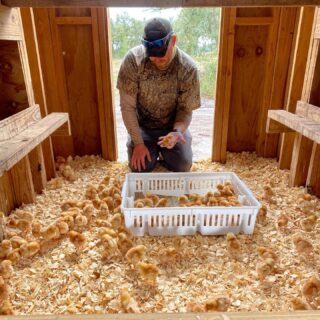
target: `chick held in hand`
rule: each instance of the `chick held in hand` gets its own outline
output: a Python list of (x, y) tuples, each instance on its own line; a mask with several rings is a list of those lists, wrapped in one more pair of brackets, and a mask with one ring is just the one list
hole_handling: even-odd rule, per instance
[(170, 149), (174, 148), (175, 145), (180, 142), (180, 143), (185, 144), (186, 142), (186, 141), (182, 133), (180, 132), (171, 132), (165, 136), (160, 136), (157, 144), (161, 146), (159, 147)]

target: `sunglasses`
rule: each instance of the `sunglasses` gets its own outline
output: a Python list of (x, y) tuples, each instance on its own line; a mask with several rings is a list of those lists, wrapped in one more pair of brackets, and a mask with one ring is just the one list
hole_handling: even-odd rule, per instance
[(173, 31), (168, 34), (168, 35), (161, 39), (159, 39), (152, 41), (148, 41), (144, 39), (141, 40), (142, 43), (144, 47), (149, 49), (156, 48), (161, 48), (165, 45), (166, 45), (168, 40), (171, 36), (173, 33)]

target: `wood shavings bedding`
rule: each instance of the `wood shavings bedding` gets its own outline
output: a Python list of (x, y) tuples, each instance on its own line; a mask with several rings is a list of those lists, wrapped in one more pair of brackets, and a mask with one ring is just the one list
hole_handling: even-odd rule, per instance
[[(23, 259), (14, 266), (14, 274), (8, 281), (10, 292), (10, 298), (15, 314), (81, 314), (125, 312), (120, 297), (121, 290), (128, 290), (130, 296), (128, 301), (134, 302), (140, 312), (186, 312), (188, 303), (192, 301), (201, 304), (216, 296), (228, 297), (231, 303), (228, 311), (285, 311), (292, 310), (291, 300), (295, 297), (301, 297), (301, 286), (320, 271), (319, 254), (319, 222), (310, 233), (301, 230), (299, 221), (306, 217), (305, 209), (299, 200), (306, 191), (302, 188), (288, 188), (289, 171), (279, 170), (275, 160), (261, 158), (249, 153), (239, 154), (228, 154), (227, 164), (212, 163), (208, 160), (195, 163), (191, 171), (233, 171), (246, 183), (258, 199), (267, 209), (267, 217), (265, 222), (256, 224), (253, 236), (243, 235), (236, 236), (242, 245), (241, 260), (232, 259), (227, 251), (226, 236), (205, 236), (199, 235), (184, 237), (154, 237), (146, 236), (133, 239), (134, 245), (143, 245), (147, 248), (144, 261), (156, 265), (160, 270), (156, 285), (144, 282), (137, 271), (121, 253), (102, 259), (105, 248), (99, 244), (99, 228), (95, 223), (95, 217), (83, 233), (87, 241), (87, 245), (80, 255), (75, 254), (75, 248), (67, 236), (60, 237), (51, 248), (32, 257)], [(61, 204), (69, 200), (84, 201), (88, 185), (98, 185), (105, 176), (110, 176), (111, 180), (122, 178), (127, 171), (127, 164), (109, 162), (93, 155), (67, 161), (78, 177), (73, 183), (63, 178), (37, 197), (36, 203), (25, 206), (21, 209), (31, 212), (43, 227), (53, 223), (61, 214)], [(256, 265), (259, 260), (257, 250), (259, 246), (272, 247), (278, 255), (277, 271), (266, 277), (265, 281), (260, 281), (256, 272)], [(312, 242), (314, 250), (312, 259), (305, 259), (297, 253), (292, 242), (292, 237), (297, 231)], [(175, 247), (179, 255), (174, 263), (166, 264), (159, 256), (160, 249)], [(319, 218), (320, 200), (312, 197), (308, 210)], [(284, 213), (288, 218), (288, 226), (280, 230), (276, 228), (277, 218)], [(270, 186), (273, 192), (272, 198), (265, 198), (265, 185)], [(320, 308), (315, 301), (311, 307)]]

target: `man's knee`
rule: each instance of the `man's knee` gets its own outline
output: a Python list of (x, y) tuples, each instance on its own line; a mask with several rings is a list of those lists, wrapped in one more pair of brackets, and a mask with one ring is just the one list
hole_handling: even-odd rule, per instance
[(180, 158), (167, 164), (168, 169), (175, 172), (189, 172), (191, 168), (192, 164), (192, 159), (187, 158), (183, 157), (180, 157)]

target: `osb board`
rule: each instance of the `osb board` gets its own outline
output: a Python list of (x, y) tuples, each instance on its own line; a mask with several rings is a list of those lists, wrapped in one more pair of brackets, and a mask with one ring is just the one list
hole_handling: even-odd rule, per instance
[(71, 123), (71, 129), (73, 137), (74, 147), (75, 153), (79, 155), (90, 154), (101, 154), (101, 148), (99, 124), (99, 116), (98, 111), (96, 83), (94, 58), (92, 39), (92, 31), (91, 26), (76, 26), (68, 25), (68, 26), (58, 26), (59, 37), (61, 40), (61, 48), (63, 56), (63, 64), (66, 83), (66, 87), (68, 94), (68, 111), (70, 115)]
[[(237, 26), (235, 34), (234, 53), (232, 76), (232, 81), (228, 130), (227, 146), (227, 150), (232, 151), (253, 151), (256, 147), (258, 121), (261, 108), (261, 97), (263, 96), (265, 73), (268, 31), (268, 26)], [(257, 55), (256, 52), (257, 48), (261, 48), (263, 54)]]
[(0, 93), (0, 120), (1, 120), (21, 111), (27, 107), (28, 107), (28, 101), (24, 77), (19, 53), (17, 42), (13, 41), (0, 41), (0, 70), (1, 74), (0, 83), (1, 88)]
[[(193, 165), (192, 170), (205, 172), (226, 171), (233, 171), (247, 184), (254, 194), (268, 210), (266, 223), (257, 223), (253, 235), (238, 235), (242, 248), (241, 257), (238, 262), (227, 254), (225, 236), (203, 236), (199, 234), (193, 236), (183, 237), (188, 243), (178, 248), (182, 258), (175, 263), (165, 264), (160, 262), (159, 250), (177, 244), (177, 237), (154, 237), (146, 236), (133, 239), (135, 244), (144, 244), (147, 248), (146, 259), (160, 267), (160, 274), (154, 287), (143, 282), (137, 273), (121, 254), (102, 260), (103, 249), (98, 243), (96, 217), (83, 233), (89, 244), (79, 256), (75, 255), (75, 249), (66, 237), (57, 241), (49, 251), (37, 255), (30, 259), (23, 260), (15, 267), (15, 271), (9, 282), (10, 290), (10, 299), (17, 314), (74, 314), (115, 313), (124, 312), (119, 303), (119, 293), (122, 288), (128, 288), (132, 296), (137, 302), (141, 312), (186, 312), (187, 302), (194, 301), (201, 303), (217, 294), (229, 297), (231, 304), (229, 311), (253, 312), (260, 311), (292, 311), (290, 300), (294, 297), (301, 297), (301, 286), (312, 276), (319, 273), (319, 221), (313, 231), (307, 233), (300, 230), (300, 220), (305, 217), (298, 200), (306, 191), (302, 188), (288, 188), (288, 171), (279, 171), (276, 161), (260, 158), (252, 154), (243, 153), (239, 154), (228, 154), (227, 165), (202, 161)], [(62, 187), (55, 190), (45, 190), (43, 195), (37, 196), (36, 202), (22, 208), (31, 211), (44, 227), (55, 221), (61, 214), (60, 204), (68, 200), (83, 200), (86, 189), (89, 184), (99, 184), (103, 177), (122, 178), (127, 171), (127, 163), (114, 163), (105, 161), (97, 157), (76, 158), (70, 164), (79, 178), (73, 183), (63, 180)], [(255, 268), (258, 261), (257, 246), (265, 246), (274, 249), (278, 256), (277, 272), (269, 276), (262, 283), (258, 280)], [(300, 232), (315, 245), (313, 258), (303, 258), (295, 251), (292, 241), (292, 234)], [(288, 227), (281, 231), (275, 227), (276, 221), (283, 212), (289, 219)], [(320, 199), (314, 199), (308, 203), (310, 211), (319, 217)], [(270, 185), (275, 195), (271, 200), (263, 200), (263, 187)], [(220, 319), (218, 315), (212, 315), (210, 319)], [(208, 319), (199, 315), (193, 319)], [(228, 315), (223, 315), (221, 319), (229, 319)]]

